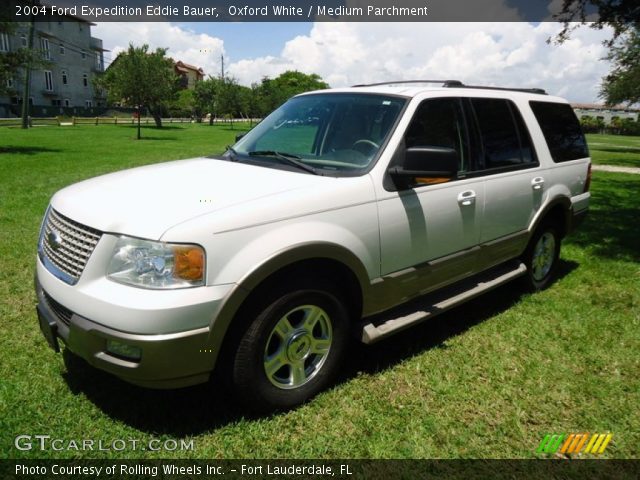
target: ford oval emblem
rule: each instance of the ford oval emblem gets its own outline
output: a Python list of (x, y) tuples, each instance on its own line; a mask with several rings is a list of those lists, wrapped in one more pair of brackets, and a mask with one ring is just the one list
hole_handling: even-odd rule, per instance
[(55, 230), (51, 230), (48, 234), (47, 238), (49, 246), (53, 249), (51, 250), (57, 251), (62, 245), (63, 241), (62, 237), (59, 232)]

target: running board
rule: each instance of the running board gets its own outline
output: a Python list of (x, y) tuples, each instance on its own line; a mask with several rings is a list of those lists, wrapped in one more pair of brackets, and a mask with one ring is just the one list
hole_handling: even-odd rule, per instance
[[(525, 274), (527, 270), (523, 263), (516, 264), (510, 263), (476, 276), (444, 289), (445, 293), (444, 299), (442, 293), (437, 292), (412, 301), (407, 305), (400, 306), (366, 319), (362, 329), (361, 341), (366, 344), (371, 344), (425, 320), (436, 316), (477, 296), (489, 291)], [(387, 318), (394, 314), (398, 315), (400, 309), (402, 311), (399, 316), (392, 318)], [(412, 306), (408, 312), (407, 306)]]

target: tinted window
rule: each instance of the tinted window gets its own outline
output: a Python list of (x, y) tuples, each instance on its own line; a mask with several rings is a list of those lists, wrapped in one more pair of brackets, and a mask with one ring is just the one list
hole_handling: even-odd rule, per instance
[(422, 146), (421, 147), (433, 146), (450, 148), (456, 151), (459, 157), (459, 171), (467, 170), (468, 156), (462, 111), (459, 100), (451, 98), (430, 99), (419, 105), (405, 136), (406, 148)]
[(518, 108), (513, 103), (509, 102), (509, 104), (518, 132), (523, 163), (537, 163), (537, 159), (531, 138), (528, 130)]
[(494, 99), (476, 98), (471, 100), (477, 123), (482, 143), (482, 154), (479, 159), (477, 169), (487, 169), (516, 166), (533, 163), (535, 159), (529, 136), (519, 112), (515, 106), (510, 105), (509, 101), (502, 99)]
[(587, 145), (576, 115), (570, 105), (566, 104), (546, 102), (532, 101), (530, 105), (537, 120), (542, 130), (554, 162), (560, 162), (584, 158), (589, 156)]

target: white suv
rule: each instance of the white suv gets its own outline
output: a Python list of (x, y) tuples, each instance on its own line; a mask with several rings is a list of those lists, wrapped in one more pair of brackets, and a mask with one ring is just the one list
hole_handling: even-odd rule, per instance
[[(568, 102), (537, 89), (511, 89), (467, 86), (457, 81), (418, 81), (370, 85), (306, 93), (290, 99), (220, 156), (169, 162), (118, 172), (75, 184), (56, 193), (45, 215), (39, 240), (36, 280), (40, 325), (52, 348), (58, 349), (58, 339), (91, 364), (141, 386), (172, 388), (207, 381), (215, 368), (254, 409), (269, 410), (296, 406), (328, 385), (339, 368), (352, 331), (364, 343), (373, 343), (519, 276), (533, 290), (548, 286), (557, 263), (561, 240), (586, 214), (589, 202), (590, 162), (586, 142)], [(394, 307), (424, 295), (415, 312), (400, 314)]]

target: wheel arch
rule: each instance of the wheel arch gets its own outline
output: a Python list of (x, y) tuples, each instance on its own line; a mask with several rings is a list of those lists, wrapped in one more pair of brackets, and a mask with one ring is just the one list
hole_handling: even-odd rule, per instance
[(241, 326), (236, 316), (257, 296), (267, 292), (269, 285), (299, 275), (309, 276), (309, 271), (321, 278), (335, 280), (337, 286), (345, 292), (350, 316), (356, 320), (360, 318), (369, 290), (370, 283), (365, 267), (355, 255), (343, 246), (328, 243), (305, 243), (281, 251), (273, 255), (244, 276), (234, 287), (225, 300), (210, 326), (209, 344), (216, 357), (216, 363), (223, 348), (234, 341), (231, 334), (236, 324), (241, 331), (245, 321)]
[(534, 218), (530, 226), (529, 231), (531, 236), (537, 230), (540, 225), (547, 221), (551, 221), (558, 227), (560, 236), (562, 238), (567, 235), (570, 229), (571, 215), (571, 200), (565, 196), (559, 196), (547, 203), (543, 208), (539, 210), (537, 214)]

